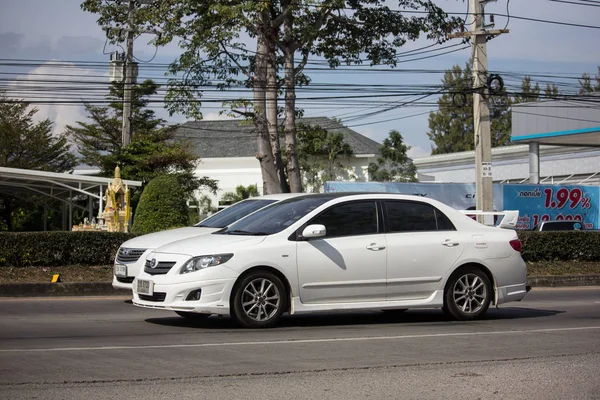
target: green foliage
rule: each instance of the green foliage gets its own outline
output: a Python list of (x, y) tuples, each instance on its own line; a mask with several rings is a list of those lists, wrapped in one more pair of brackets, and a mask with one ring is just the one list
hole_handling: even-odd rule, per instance
[(312, 126), (304, 124), (299, 124), (297, 132), (297, 147), (299, 163), (304, 180), (303, 186), (315, 190), (322, 187), (323, 182), (330, 180), (335, 180), (348, 169), (344, 164), (353, 154), (351, 146), (344, 141), (344, 137), (342, 133), (330, 132), (319, 126)]
[[(464, 69), (457, 65), (446, 71), (443, 79), (442, 89), (444, 93), (438, 100), (438, 111), (431, 112), (429, 118), (429, 131), (427, 135), (434, 144), (431, 154), (441, 154), (474, 150), (474, 132), (473, 109), (472, 78), (471, 61), (467, 61)], [(511, 124), (510, 106), (512, 102), (504, 87), (502, 93), (489, 97), (490, 105), (491, 133), (492, 147), (505, 146), (510, 144)]]
[(250, 185), (246, 187), (242, 185), (237, 186), (235, 192), (227, 192), (223, 194), (221, 198), (220, 203), (229, 205), (233, 204), (250, 197), (254, 197), (259, 195), (257, 185), (253, 184), (255, 185)]
[(592, 78), (589, 73), (584, 73), (579, 81), (581, 87), (579, 93), (580, 94), (595, 92), (600, 92), (600, 66), (598, 66), (598, 71), (595, 77), (595, 85), (592, 81)]
[(48, 266), (75, 265), (107, 265), (112, 263), (119, 246), (124, 242), (135, 236), (131, 234), (100, 232), (72, 232), (57, 231), (53, 232), (0, 232), (0, 267), (9, 267)]
[(525, 261), (600, 261), (600, 232), (570, 231), (550, 231), (546, 232), (524, 231), (518, 231), (518, 235), (523, 245), (522, 255)]
[(531, 77), (527, 75), (523, 80), (521, 86), (521, 91), (515, 94), (514, 99), (514, 103), (520, 103), (531, 102), (539, 100), (540, 96), (540, 88), (539, 83), (535, 82), (535, 86), (532, 86)]
[(136, 212), (132, 228), (132, 232), (139, 234), (145, 234), (188, 225), (188, 216), (185, 193), (177, 178), (171, 175), (162, 175), (153, 179), (147, 184), (142, 193)]
[(416, 168), (409, 157), (407, 155), (407, 151), (410, 150), (410, 146), (404, 144), (402, 136), (400, 132), (396, 130), (389, 131), (389, 137), (384, 140), (383, 144), (380, 148), (380, 156), (376, 163), (370, 163), (368, 167), (369, 181), (386, 182), (416, 182)]
[[(56, 172), (65, 172), (73, 169), (76, 164), (75, 156), (71, 154), (70, 146), (65, 135), (52, 135), (52, 122), (48, 119), (34, 123), (33, 119), (38, 110), (34, 108), (28, 109), (28, 105), (22, 101), (9, 99), (4, 92), (0, 90), (0, 136), (2, 140), (0, 144), (0, 167), (28, 169)], [(27, 203), (22, 200), (17, 202), (15, 198), (4, 194), (0, 198), (0, 230), (18, 230), (33, 227), (41, 228), (40, 218), (37, 225), (31, 216), (41, 209), (35, 205), (49, 201), (39, 196), (29, 195), (25, 197)]]
[(99, 107), (89, 104), (85, 106), (91, 122), (79, 122), (74, 126), (67, 126), (66, 133), (77, 145), (81, 156), (80, 161), (85, 164), (100, 167), (102, 176), (113, 177), (115, 166), (120, 165), (123, 179), (139, 180), (146, 183), (155, 177), (169, 173), (177, 176), (187, 195), (202, 186), (214, 192), (217, 190), (217, 182), (206, 177), (198, 179), (194, 174), (199, 158), (193, 151), (193, 146), (173, 139), (176, 126), (167, 126), (165, 121), (155, 117), (154, 111), (147, 108), (149, 97), (156, 94), (159, 86), (151, 80), (147, 80), (133, 88), (132, 115), (131, 124), (133, 133), (131, 144), (122, 148), (122, 103), (123, 89), (122, 84), (113, 84), (107, 99), (111, 101), (108, 107)]
[(30, 169), (55, 172), (63, 172), (71, 170), (76, 166), (75, 156), (70, 152), (70, 146), (65, 135), (52, 136), (52, 122), (48, 119), (34, 123), (33, 118), (38, 110), (34, 108), (28, 110), (28, 105), (21, 101), (8, 99), (5, 93), (0, 90), (0, 135), (2, 142), (0, 148), (0, 167)]

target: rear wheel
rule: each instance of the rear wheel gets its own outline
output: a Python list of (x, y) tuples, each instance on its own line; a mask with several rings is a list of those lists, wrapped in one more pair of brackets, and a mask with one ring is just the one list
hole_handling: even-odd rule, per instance
[(486, 274), (479, 269), (470, 267), (461, 269), (457, 271), (450, 277), (444, 297), (444, 305), (443, 310), (457, 320), (473, 320), (482, 316), (488, 310), (492, 297), (492, 290), (490, 282)]
[(284, 285), (278, 277), (272, 273), (267, 271), (255, 271), (243, 278), (236, 287), (232, 301), (232, 316), (235, 321), (245, 327), (250, 328), (266, 328), (275, 325), (280, 319), (283, 313), (286, 309), (287, 302), (286, 291)]
[(189, 320), (203, 320), (209, 317), (212, 314), (196, 313), (179, 311), (175, 311), (176, 314), (180, 316)]

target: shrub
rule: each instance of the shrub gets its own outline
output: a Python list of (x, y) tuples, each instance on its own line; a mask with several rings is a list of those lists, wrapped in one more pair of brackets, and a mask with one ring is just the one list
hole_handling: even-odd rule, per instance
[(130, 239), (135, 235), (124, 233), (92, 232), (75, 232), (53, 231), (51, 232), (0, 232), (0, 266), (18, 267), (37, 266), (86, 265), (107, 265), (112, 263), (119, 246), (124, 242)]
[(183, 190), (176, 177), (169, 175), (163, 175), (155, 178), (148, 183), (143, 192), (136, 210), (132, 231), (137, 234), (145, 234), (188, 225), (188, 214), (185, 195)]
[(526, 231), (518, 231), (518, 235), (523, 245), (522, 255), (525, 261), (600, 261), (600, 232), (570, 231), (550, 231), (546, 232)]

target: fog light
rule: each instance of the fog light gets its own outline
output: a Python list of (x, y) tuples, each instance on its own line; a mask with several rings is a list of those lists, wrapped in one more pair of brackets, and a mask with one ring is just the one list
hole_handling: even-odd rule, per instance
[(198, 290), (191, 291), (186, 298), (186, 301), (196, 301), (200, 300), (201, 296), (201, 289), (196, 289)]

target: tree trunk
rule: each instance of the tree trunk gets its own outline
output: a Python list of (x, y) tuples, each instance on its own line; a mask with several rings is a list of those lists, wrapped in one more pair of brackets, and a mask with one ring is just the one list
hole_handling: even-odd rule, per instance
[(259, 32), (257, 36), (257, 53), (255, 59), (255, 70), (253, 80), (254, 118), (254, 124), (257, 130), (257, 144), (258, 150), (256, 156), (260, 163), (263, 182), (263, 190), (264, 194), (272, 194), (281, 192), (278, 176), (275, 166), (273, 156), (273, 152), (269, 136), (268, 126), (266, 116), (266, 98), (267, 66), (268, 48), (264, 29), (267, 16), (259, 12)]
[(302, 184), (298, 158), (296, 151), (296, 146), (295, 95), (295, 65), (294, 56), (295, 52), (293, 42), (293, 14), (289, 12), (284, 21), (284, 32), (285, 86), (286, 90), (285, 99), (285, 134), (287, 165), (287, 169), (291, 192), (296, 193), (302, 192)]
[(290, 188), (288, 184), (282, 157), (278, 129), (278, 107), (277, 100), (278, 94), (276, 60), (276, 52), (273, 40), (277, 32), (274, 32), (269, 39), (269, 49), (267, 69), (267, 91), (266, 95), (267, 103), (267, 115), (269, 135), (273, 152), (275, 167), (279, 179), (281, 192), (286, 193), (290, 193)]

